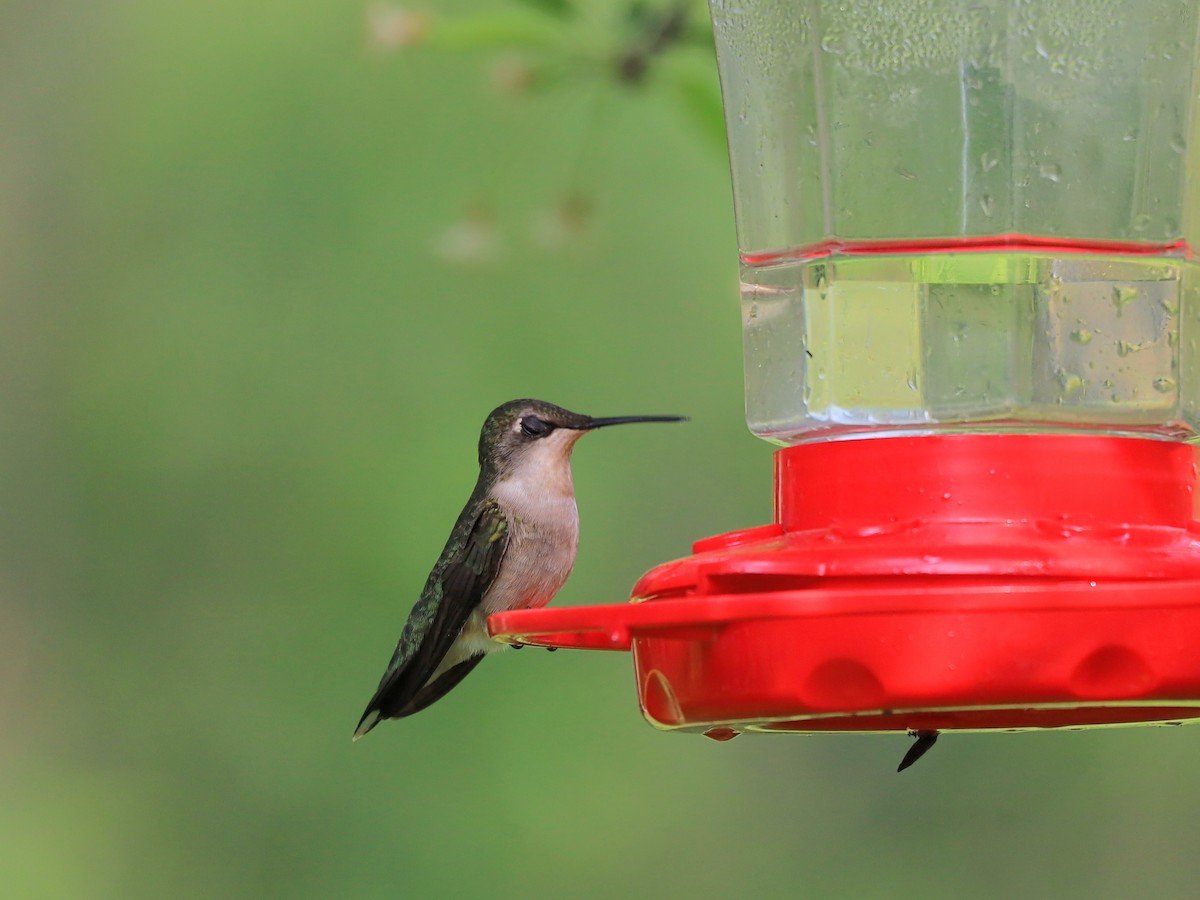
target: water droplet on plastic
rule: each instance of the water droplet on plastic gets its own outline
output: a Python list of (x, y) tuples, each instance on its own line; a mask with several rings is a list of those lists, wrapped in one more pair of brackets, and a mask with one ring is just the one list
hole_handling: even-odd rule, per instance
[(990, 217), (993, 215), (995, 203), (993, 197), (989, 194), (984, 193), (980, 198), (980, 206), (983, 213), (986, 217)]
[(999, 159), (997, 154), (992, 151), (985, 151), (981, 156), (980, 161), (981, 171), (985, 173), (989, 172), (999, 164)]
[(1081, 376), (1063, 369), (1058, 369), (1055, 373), (1065, 397), (1082, 391), (1085, 386), (1085, 381)]
[(1133, 219), (1132, 226), (1135, 231), (1144, 231), (1150, 226), (1152, 219), (1150, 215), (1145, 213), (1138, 213)]
[(1070, 339), (1081, 345), (1086, 345), (1092, 341), (1094, 336), (1093, 332), (1084, 328), (1074, 330), (1070, 334)]
[(1186, 150), (1186, 141), (1183, 135), (1179, 133), (1174, 133), (1169, 140), (1169, 147), (1175, 152), (1181, 154)]
[(707, 729), (703, 734), (710, 739), (720, 742), (728, 741), (740, 735), (741, 732), (729, 727), (718, 726)]
[(1115, 285), (1113, 288), (1113, 294), (1112, 298), (1115, 309), (1116, 308), (1118, 316), (1122, 315), (1123, 310), (1138, 297), (1138, 289), (1128, 285)]
[(1069, 302), (1069, 297), (1062, 296), (1063, 292), (1063, 282), (1061, 276), (1055, 274), (1050, 277), (1047, 283), (1046, 292), (1051, 299), (1060, 300), (1063, 302)]
[(1159, 393), (1165, 394), (1174, 392), (1177, 388), (1177, 384), (1174, 379), (1167, 377), (1159, 377), (1152, 382), (1153, 389)]
[(915, 173), (908, 169), (898, 165), (895, 169), (896, 174), (903, 179), (910, 181), (915, 181), (919, 178)]
[(1060, 166), (1054, 163), (1044, 163), (1038, 166), (1039, 177), (1056, 183), (1060, 181), (1062, 175)]

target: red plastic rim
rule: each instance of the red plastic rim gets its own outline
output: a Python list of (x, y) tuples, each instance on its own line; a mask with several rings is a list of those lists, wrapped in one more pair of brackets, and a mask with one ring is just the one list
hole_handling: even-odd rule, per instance
[(692, 556), (657, 567), (638, 581), (630, 604), (517, 611), (491, 616), (488, 628), (499, 639), (549, 646), (633, 651), (640, 704), (650, 722), (661, 728), (703, 730), (721, 739), (743, 731), (1011, 730), (1200, 720), (1200, 530), (1194, 515), (1195, 464), (1191, 447), (1166, 441), (1074, 435), (956, 435), (837, 442), (788, 448), (776, 454), (776, 523), (699, 541)]

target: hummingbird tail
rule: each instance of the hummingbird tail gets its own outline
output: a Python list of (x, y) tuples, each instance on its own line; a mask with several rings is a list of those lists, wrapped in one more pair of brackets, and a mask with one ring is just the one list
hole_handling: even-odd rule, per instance
[(461, 681), (484, 658), (484, 654), (478, 654), (458, 663), (424, 686), (403, 708), (396, 717), (401, 717), (411, 715), (424, 709), (444, 696)]
[(357, 741), (371, 730), (381, 719), (380, 711), (376, 709), (369, 709), (363, 716), (352, 737), (352, 741)]
[(455, 665), (416, 692), (415, 696), (409, 697), (396, 693), (394, 683), (387, 678), (365, 711), (352, 739), (356, 741), (371, 730), (383, 719), (393, 719), (406, 717), (422, 710), (441, 698), (453, 688), (484, 658), (484, 654), (477, 654)]

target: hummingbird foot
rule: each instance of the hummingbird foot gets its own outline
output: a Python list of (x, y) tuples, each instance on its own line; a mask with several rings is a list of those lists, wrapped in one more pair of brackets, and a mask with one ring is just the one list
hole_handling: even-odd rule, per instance
[(897, 768), (898, 773), (911, 766), (925, 754), (937, 741), (940, 732), (933, 730), (915, 730), (908, 732), (915, 740), (906, 753)]
[(512, 649), (517, 650), (523, 649), (527, 645), (520, 643), (513, 643), (509, 645)]
[(548, 652), (555, 652), (555, 651), (560, 648), (552, 646), (549, 646), (545, 648)]

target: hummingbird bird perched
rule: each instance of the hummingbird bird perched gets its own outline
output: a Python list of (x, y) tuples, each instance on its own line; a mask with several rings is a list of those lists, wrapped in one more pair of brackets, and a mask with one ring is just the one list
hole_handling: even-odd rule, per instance
[(592, 418), (539, 400), (519, 399), (493, 409), (483, 424), (478, 447), (480, 472), (477, 483), (404, 626), (394, 654), (353, 735), (356, 741), (383, 719), (402, 718), (422, 710), (448, 693), (488, 654), (506, 646), (488, 637), (485, 619), (496, 611), (543, 607), (558, 593), (575, 563), (578, 539), (578, 517), (569, 460), (574, 443), (588, 431), (623, 423), (684, 421), (682, 416), (635, 416)]

